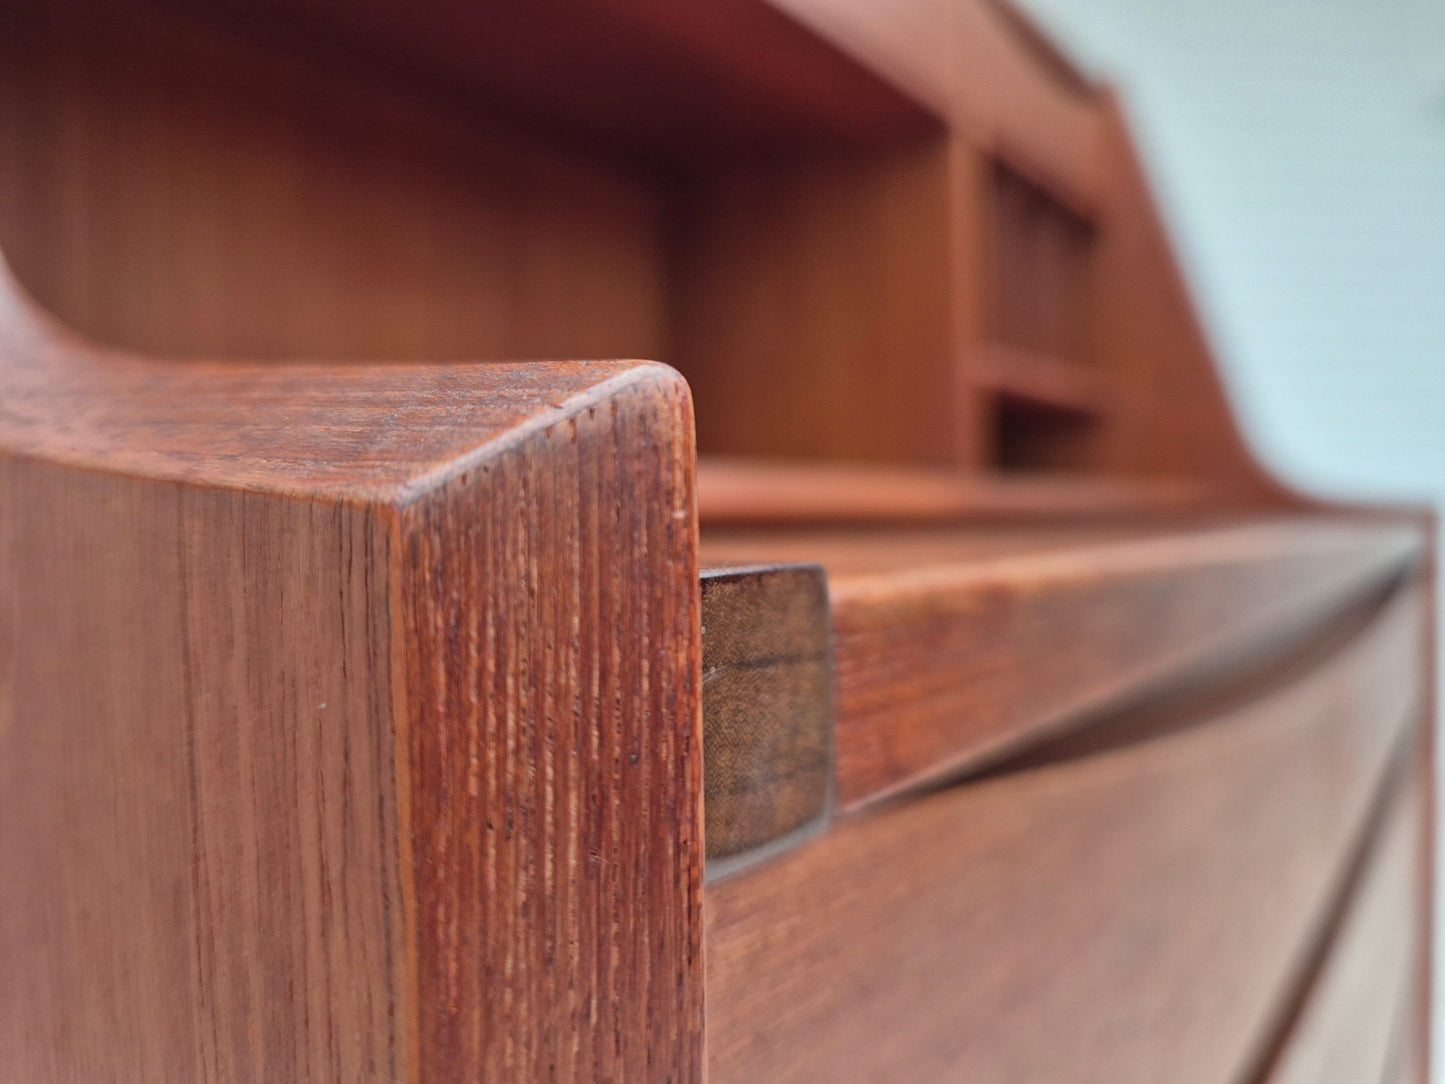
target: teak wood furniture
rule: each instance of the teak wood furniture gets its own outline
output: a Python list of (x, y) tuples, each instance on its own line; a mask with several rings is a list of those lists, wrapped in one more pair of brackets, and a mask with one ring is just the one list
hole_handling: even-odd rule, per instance
[(1425, 1082), (1431, 794), (1430, 521), (1419, 514), (1326, 505), (1291, 493), (1256, 465), (1237, 434), (1112, 94), (1075, 70), (1017, 11), (990, 0), (439, 0), (19, 0), (0, 16), (0, 718), (0, 1078), (19, 1081), (572, 1081)]

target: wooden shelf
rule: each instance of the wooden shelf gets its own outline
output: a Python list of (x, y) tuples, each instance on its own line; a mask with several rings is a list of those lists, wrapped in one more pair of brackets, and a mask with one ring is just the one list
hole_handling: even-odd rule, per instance
[(980, 476), (939, 468), (819, 461), (753, 459), (704, 456), (698, 462), (699, 509), (703, 521), (713, 523), (778, 523), (1008, 519), (1056, 519), (1189, 511), (1204, 504), (1210, 492), (1195, 480), (1171, 477), (1133, 478), (1038, 474), (1025, 477)]
[(1104, 382), (1098, 374), (1082, 363), (1043, 353), (1000, 344), (988, 344), (975, 358), (970, 368), (976, 386), (999, 395), (1032, 405), (1070, 414), (1099, 416), (1107, 409), (1108, 396)]

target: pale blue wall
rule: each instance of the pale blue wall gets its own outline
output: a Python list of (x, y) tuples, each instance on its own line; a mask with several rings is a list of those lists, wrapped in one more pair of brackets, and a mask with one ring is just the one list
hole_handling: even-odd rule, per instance
[(1445, 0), (1025, 0), (1025, 6), (1089, 67), (1121, 85), (1184, 266), (1225, 366), (1225, 378), (1250, 439), (1268, 462), (1290, 478), (1324, 491), (1445, 497)]

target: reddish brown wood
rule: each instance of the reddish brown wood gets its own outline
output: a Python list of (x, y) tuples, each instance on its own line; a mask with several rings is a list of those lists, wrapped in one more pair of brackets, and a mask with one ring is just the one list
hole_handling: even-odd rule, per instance
[(713, 404), (699, 415), (699, 446), (719, 454), (953, 464), (961, 438), (951, 396), (936, 393), (955, 381), (949, 237), (939, 226), (948, 216), (949, 153), (947, 141), (938, 133), (855, 159), (790, 155), (718, 171), (683, 196), (675, 337), (669, 345), (702, 403)]
[(832, 48), (765, 0), (715, 0), (705, 5), (674, 5), (645, 0), (575, 0), (567, 5), (522, 4), (484, 10), (458, 0), (433, 3), (423, 19), (402, 0), (263, 0), (243, 5), (232, 0), (193, 0), (191, 7), (224, 12), (237, 23), (346, 43), (362, 56), (380, 57), (403, 72), (418, 72), (464, 101), (513, 108), (531, 128), (551, 129), (613, 157), (680, 160), (708, 164), (744, 153), (758, 156), (798, 150), (799, 144), (848, 149), (878, 144), (927, 126), (927, 110), (849, 54)]
[(925, 468), (821, 461), (802, 462), (706, 456), (699, 463), (699, 505), (703, 522), (719, 525), (787, 526), (802, 524), (873, 524), (946, 523), (963, 521), (1050, 524), (1079, 520), (1116, 521), (1123, 517), (1179, 514), (1216, 502), (1217, 496), (1191, 478), (1171, 477), (1096, 479), (1067, 475), (998, 478)]
[(713, 1081), (911, 1078), (1214, 1082), (1233, 1079), (1255, 1059), (1300, 976), (1417, 703), (1415, 643), (1421, 599), (1414, 594), (1396, 602), (1368, 632), (1279, 689), (1154, 732), (1150, 739), (882, 807), (838, 822), (825, 835), (776, 861), (709, 887), (706, 900), (710, 1070)]
[(255, 359), (504, 359), (660, 356), (664, 351), (664, 234), (657, 188), (617, 165), (392, 79), (362, 78), (343, 51), (303, 49), (284, 36), (257, 39), (185, 13), (184, 5), (80, 3), (22, 4), (7, 11), (0, 55), (0, 246), (18, 276), (43, 304), (89, 336), (150, 354)]
[[(698, 8), (628, 0), (588, 0), (563, 15), (532, 4), (486, 14), (449, 1), (420, 18), (394, 0), (140, 3), (23, 4), (0, 43), (0, 247), (40, 300), (87, 333), (145, 352), (187, 356), (394, 358), (657, 357), (676, 365), (699, 392), (702, 447), (730, 455), (788, 455), (1135, 476), (1166, 470), (1254, 500), (1281, 498), (1249, 462), (1232, 426), (1109, 97), (1062, 68), (1037, 33), (983, 0), (931, 0), (902, 14), (877, 0), (731, 0)], [(990, 352), (1000, 342), (1091, 365), (1094, 377), (1059, 381), (1024, 357)], [(1122, 398), (1081, 393), (1084, 381), (1130, 389)]]
[(804, 553), (828, 567), (836, 646), (838, 798), (847, 807), (983, 765), (1117, 707), (1160, 684), (1257, 654), (1282, 640), (1308, 633), (1318, 621), (1397, 576), (1420, 558), (1420, 537), (1410, 529), (1301, 519), (1185, 532), (1160, 529), (1100, 540), (1065, 531), (1050, 549), (1043, 531), (1021, 545), (1029, 552), (1010, 554), (1020, 532), (921, 532), (912, 537), (861, 532), (708, 540), (706, 559), (797, 559)]
[(902, 8), (885, 0), (778, 0), (778, 4), (930, 105), (954, 127), (993, 152), (1006, 155), (1015, 167), (1034, 176), (1080, 210), (1099, 204), (1104, 182), (1096, 90), (1056, 78), (1050, 62), (1041, 63), (1036, 36), (1020, 34), (1011, 20), (1000, 18), (996, 4), (983, 0), (919, 0)]
[(1103, 413), (1107, 406), (1108, 391), (1096, 373), (1084, 367), (1080, 363), (1028, 350), (996, 345), (985, 349), (973, 363), (976, 383), (992, 392), (1055, 411), (1092, 417)]
[[(823, 561), (836, 605), (839, 781), (855, 811), (796, 852), (719, 883), (710, 1040), (720, 1076), (1223, 1080), (1261, 1065), (1314, 975), (1359, 965), (1332, 962), (1320, 915), (1343, 913), (1342, 855), (1372, 861), (1360, 810), (1389, 801), (1379, 765), (1434, 658), (1398, 613), (1346, 652), (1285, 673), (1283, 657), (1415, 566), (1420, 519), (1306, 502), (1269, 478), (1239, 437), (1116, 102), (998, 0), (582, 0), (564, 7), (357, 0), (33, 0), (5, 13), (0, 42), (0, 247), (19, 280), (62, 320), (131, 354), (76, 341), (0, 287), (0, 882), (0, 1064), (28, 1079), (696, 1079), (702, 1063), (697, 510), (717, 527), (715, 558)], [(695, 487), (690, 401), (675, 372), (636, 361), (367, 366), (393, 359), (658, 357), (695, 388), (707, 462)], [(793, 628), (742, 607), (718, 616), (762, 643)], [(1426, 1073), (1427, 1049), (1396, 1040), (1385, 1074)]]
[(1389, 805), (1349, 899), (1343, 919), (1300, 1014), (1264, 1076), (1269, 1084), (1315, 1084), (1326, 1081), (1373, 1081), (1390, 1079), (1387, 1066), (1395, 1052), (1417, 1044), (1417, 974), (1423, 965), (1418, 938), (1418, 907), (1424, 897), (1418, 858), (1423, 821), (1418, 784), (1407, 776)]
[(690, 403), (682, 381), (660, 366), (632, 363), (370, 368), (174, 365), (99, 353), (46, 327), (11, 293), (0, 312), (0, 599), (0, 880), (6, 885), (0, 920), (0, 1058), (22, 1080), (698, 1079), (701, 1070), (699, 661)]
[(989, 270), (990, 334), (999, 344), (1038, 354), (1050, 355), (1076, 364), (1093, 360), (1091, 316), (1091, 260), (1096, 231), (1092, 220), (1075, 212), (1048, 191), (1002, 161), (994, 162), (985, 196), (988, 209), (991, 256)]

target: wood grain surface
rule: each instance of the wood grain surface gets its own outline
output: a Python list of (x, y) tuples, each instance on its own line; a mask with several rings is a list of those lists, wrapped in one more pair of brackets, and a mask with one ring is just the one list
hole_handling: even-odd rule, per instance
[(702, 868), (697, 576), (689, 396), (674, 372), (650, 364), (346, 367), (172, 365), (95, 352), (49, 328), (12, 292), (0, 307), (0, 798), (1, 1062), (24, 1081), (696, 1079), (701, 1073), (700, 891)]
[[(87, 334), (130, 349), (174, 357), (470, 359), (652, 357), (676, 366), (698, 391), (701, 447), (725, 455), (792, 455), (924, 464), (970, 472), (1061, 470), (1074, 476), (1191, 479), (1256, 503), (1286, 499), (1254, 464), (1235, 430), (1112, 97), (1068, 68), (1037, 31), (989, 0), (734, 0), (686, 9), (639, 0), (585, 0), (560, 13), (535, 4), (485, 14), (449, 0), (419, 16), (397, 0), (48, 1), (7, 10), (0, 42), (0, 249), (40, 301)], [(1038, 361), (1038, 354), (1090, 366), (1089, 378)]]
[(1266, 1046), (1311, 954), (1408, 726), (1419, 712), (1418, 640), (1422, 598), (1407, 593), (1365, 633), (1283, 686), (1123, 746), (836, 819), (828, 832), (775, 861), (710, 887), (706, 893), (709, 1061), (712, 1080), (923, 1079), (1216, 1083), (1246, 1070)]
[(704, 408), (699, 415), (699, 445), (711, 453), (953, 464), (960, 439), (952, 394), (939, 394), (954, 381), (951, 269), (946, 223), (950, 214), (948, 142), (936, 132), (881, 152), (855, 158), (786, 156), (715, 171), (687, 193), (680, 209), (682, 248), (675, 270), (679, 285), (672, 349)]
[(0, 952), (8, 978), (0, 986), (0, 1061), (13, 1079), (39, 1082), (305, 1079), (335, 1074), (358, 1080), (399, 1078), (409, 1065), (408, 987), (396, 775), (388, 597), (366, 583), (385, 584), (389, 540), (384, 519), (363, 505), (282, 500), (47, 464), (7, 450), (0, 465), (0, 745)]
[(1419, 561), (1421, 537), (1411, 528), (1302, 517), (1240, 526), (1066, 529), (1051, 532), (1010, 530), (828, 531), (708, 536), (704, 560), (818, 560), (829, 572), (837, 688), (838, 800), (846, 808), (1001, 759), (1165, 684), (1267, 650), (1272, 642), (1307, 633), (1316, 623)]
[(365, 56), (385, 59), (403, 72), (423, 73), (466, 105), (510, 106), (526, 124), (615, 159), (650, 162), (669, 160), (704, 166), (741, 156), (772, 157), (805, 147), (856, 151), (918, 130), (928, 117), (923, 105), (849, 53), (832, 47), (768, 0), (713, 0), (703, 5), (660, 4), (646, 0), (573, 0), (564, 6), (527, 3), (483, 10), (460, 0), (438, 0), (421, 16), (404, 0), (206, 0), (193, 5), (233, 16), (235, 25), (289, 30), (304, 40), (341, 42)]
[(450, 478), (399, 512), (399, 672), (405, 683), (410, 831), (403, 844), (413, 877), (418, 1066), (429, 1080), (686, 1079), (697, 1077), (701, 1038), (699, 881), (702, 871), (696, 534), (692, 511), (691, 421), (685, 384), (659, 367), (642, 367), (628, 384), (592, 400)]
[(1397, 1049), (1408, 1049), (1418, 1043), (1417, 975), (1425, 965), (1417, 938), (1419, 905), (1423, 898), (1418, 857), (1423, 821), (1418, 782), (1407, 773), (1385, 808), (1383, 822), (1364, 857), (1363, 870), (1346, 903), (1342, 920), (1299, 1014), (1263, 1077), (1267, 1084), (1318, 1084), (1332, 1082), (1389, 1080), (1389, 1064)]
[(720, 871), (720, 859), (741, 860), (748, 851), (785, 839), (826, 816), (833, 786), (833, 738), (831, 629), (825, 576), (817, 565), (774, 565), (704, 569), (701, 581), (703, 676), (704, 817), (709, 877)]
[[(801, 1079), (1212, 1081), (1275, 1069), (1296, 1079), (1356, 1057), (1388, 1078), (1426, 1074), (1428, 990), (1400, 994), (1401, 954), (1428, 953), (1430, 907), (1417, 904), (1418, 944), (1387, 922), (1411, 880), (1428, 887), (1434, 850), (1397, 821), (1374, 858), (1369, 828), (1432, 696), (1421, 618), (1419, 519), (1312, 504), (1273, 481), (1240, 438), (1117, 101), (1001, 0), (582, 0), (568, 5), (360, 0), (34, 0), (0, 12), (0, 963), (0, 1073), (28, 1080), (701, 1080)], [(704, 779), (698, 518), (710, 523), (705, 562), (821, 562), (832, 613), (816, 575), (789, 601), (715, 597), (712, 719), (738, 742)], [(702, 928), (705, 811), (708, 847), (760, 861), (710, 885)], [(835, 687), (817, 661), (831, 632)]]

